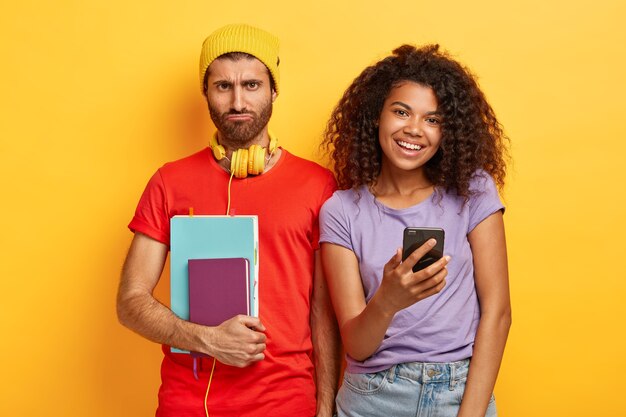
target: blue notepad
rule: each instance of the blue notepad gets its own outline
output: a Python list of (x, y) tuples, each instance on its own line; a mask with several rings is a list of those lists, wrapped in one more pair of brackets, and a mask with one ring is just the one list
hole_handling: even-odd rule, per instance
[[(188, 263), (190, 259), (243, 258), (248, 259), (249, 271), (250, 316), (258, 316), (258, 216), (175, 216), (170, 219), (170, 271), (171, 309), (180, 319), (189, 320), (189, 298)], [(172, 352), (185, 352), (178, 349), (172, 348)]]

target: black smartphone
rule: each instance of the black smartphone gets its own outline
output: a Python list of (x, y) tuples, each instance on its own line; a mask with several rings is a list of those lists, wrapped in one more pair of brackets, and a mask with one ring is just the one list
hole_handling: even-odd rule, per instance
[(435, 239), (437, 243), (433, 248), (414, 265), (413, 270), (415, 272), (423, 269), (437, 261), (443, 257), (444, 243), (445, 234), (443, 229), (439, 228), (405, 227), (403, 235), (403, 250), (402, 259), (403, 261), (418, 248), (431, 238)]

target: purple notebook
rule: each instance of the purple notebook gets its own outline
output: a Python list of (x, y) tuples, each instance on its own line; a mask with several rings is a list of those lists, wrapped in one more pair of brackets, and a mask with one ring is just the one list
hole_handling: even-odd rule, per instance
[(247, 258), (221, 258), (217, 259), (192, 259), (188, 260), (189, 278), (189, 313), (191, 322), (211, 326), (215, 326), (239, 314), (249, 315), (249, 267)]

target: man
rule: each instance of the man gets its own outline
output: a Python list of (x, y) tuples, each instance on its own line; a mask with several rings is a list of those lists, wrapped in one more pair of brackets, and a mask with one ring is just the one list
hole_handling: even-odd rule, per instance
[[(318, 257), (318, 213), (322, 204), (334, 191), (336, 184), (330, 172), (313, 163), (299, 158), (278, 147), (267, 126), (279, 88), (278, 39), (267, 32), (247, 25), (229, 25), (214, 32), (204, 41), (200, 61), (200, 80), (217, 133), (211, 141), (211, 147), (160, 168), (148, 183), (129, 227), (135, 234), (123, 269), (117, 301), (118, 315), (121, 323), (150, 340), (163, 344), (162, 380), (157, 416), (248, 416), (332, 416), (338, 373), (338, 335)], [(215, 327), (203, 326), (182, 320), (154, 298), (152, 293), (160, 278), (169, 248), (169, 219), (176, 214), (189, 214), (190, 208), (197, 214), (253, 214), (258, 216), (260, 261), (259, 317), (237, 316)], [(203, 353), (211, 357), (201, 359), (195, 379), (190, 355), (171, 352), (171, 347)]]

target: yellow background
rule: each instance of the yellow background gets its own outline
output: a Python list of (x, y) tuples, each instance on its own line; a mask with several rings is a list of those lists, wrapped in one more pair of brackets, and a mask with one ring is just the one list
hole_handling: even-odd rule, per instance
[[(126, 228), (148, 177), (162, 164), (204, 147), (212, 127), (197, 85), (197, 59), (202, 40), (211, 30), (230, 22), (245, 22), (261, 26), (281, 37), (281, 91), (271, 124), (285, 147), (302, 156), (320, 160), (317, 148), (326, 119), (343, 90), (362, 69), (402, 43), (438, 42), (473, 69), (512, 141), (514, 161), (505, 194), (514, 322), (496, 390), (501, 416), (623, 416), (626, 409), (623, 398), (625, 363), (625, 237), (626, 71), (626, 2), (615, 0), (544, 1), (454, 0), (446, 2), (318, 1), (307, 4), (290, 1), (54, 1), (3, 1), (0, 9), (1, 165), (2, 215), (0, 219), (0, 416), (153, 416), (159, 379), (160, 349), (117, 324), (114, 302), (119, 271), (132, 235)], [(167, 287), (159, 285), (158, 296), (167, 300)]]

